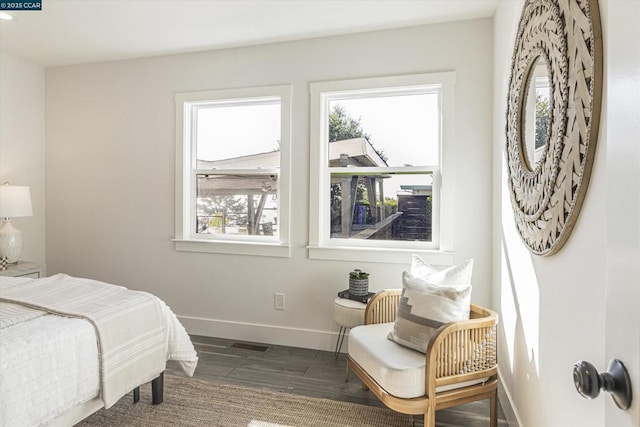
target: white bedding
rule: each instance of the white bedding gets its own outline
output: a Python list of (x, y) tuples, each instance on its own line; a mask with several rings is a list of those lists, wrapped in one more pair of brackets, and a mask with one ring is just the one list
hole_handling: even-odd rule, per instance
[[(100, 390), (98, 350), (94, 327), (85, 320), (57, 316), (7, 303), (0, 303), (0, 426), (33, 426), (42, 425), (77, 405), (96, 397)], [(177, 360), (186, 374), (192, 376), (197, 362), (197, 356), (188, 335), (171, 310), (159, 299), (168, 332), (166, 347), (167, 360)], [(19, 285), (27, 279), (0, 277), (0, 290)]]

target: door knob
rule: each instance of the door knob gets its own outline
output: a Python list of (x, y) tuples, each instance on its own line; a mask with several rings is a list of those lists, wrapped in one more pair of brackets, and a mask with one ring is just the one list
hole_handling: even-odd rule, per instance
[(632, 397), (631, 384), (630, 378), (627, 370), (623, 363), (617, 359), (612, 359), (609, 365), (608, 372), (600, 374), (597, 370), (591, 363), (584, 361), (577, 362), (574, 366), (573, 375), (575, 387), (579, 394), (588, 399), (595, 399), (599, 394), (601, 389), (603, 389), (611, 394), (614, 401), (619, 408), (625, 410), (629, 409)]

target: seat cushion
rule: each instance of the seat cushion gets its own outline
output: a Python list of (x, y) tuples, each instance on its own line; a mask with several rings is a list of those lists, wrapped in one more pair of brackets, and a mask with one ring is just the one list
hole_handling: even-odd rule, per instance
[[(425, 354), (402, 346), (388, 339), (387, 336), (393, 329), (394, 324), (391, 322), (378, 324), (358, 326), (352, 329), (349, 334), (348, 347), (349, 357), (353, 360), (365, 371), (383, 388), (391, 395), (401, 398), (412, 398), (425, 396), (425, 372), (426, 358)], [(467, 382), (439, 387), (435, 391), (440, 392), (485, 382), (489, 377)]]
[(401, 346), (386, 337), (393, 329), (394, 324), (391, 322), (378, 324), (358, 326), (350, 330), (348, 342), (348, 354), (361, 367), (380, 385), (389, 393), (395, 396), (403, 398), (411, 398), (425, 395), (425, 367), (426, 361), (425, 354)]

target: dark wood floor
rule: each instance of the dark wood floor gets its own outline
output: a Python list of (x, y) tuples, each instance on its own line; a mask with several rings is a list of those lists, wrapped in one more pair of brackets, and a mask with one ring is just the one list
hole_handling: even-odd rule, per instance
[[(261, 388), (290, 393), (374, 406), (383, 406), (376, 397), (368, 391), (362, 390), (360, 380), (351, 373), (349, 382), (345, 382), (346, 358), (344, 353), (335, 359), (333, 352), (291, 347), (242, 342), (226, 339), (192, 336), (192, 340), (198, 353), (199, 361), (194, 378), (222, 383)], [(439, 411), (436, 417), (438, 427), (489, 427), (489, 407), (488, 400)], [(170, 363), (166, 373), (180, 375), (180, 371), (176, 364)], [(414, 417), (414, 426), (423, 426), (422, 417)], [(500, 427), (508, 426), (500, 408)], [(246, 344), (267, 347), (265, 351), (255, 348), (243, 348)]]

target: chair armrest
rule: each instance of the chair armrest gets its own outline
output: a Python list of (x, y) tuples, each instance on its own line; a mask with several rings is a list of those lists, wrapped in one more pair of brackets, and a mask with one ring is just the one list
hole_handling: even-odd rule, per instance
[(389, 289), (378, 292), (370, 299), (365, 310), (365, 324), (372, 324), (392, 322), (395, 321), (398, 305), (402, 290), (400, 289)]
[(426, 385), (428, 390), (430, 380), (435, 385), (444, 385), (494, 375), (497, 370), (497, 331), (498, 315), (494, 311), (471, 304), (471, 319), (462, 321), (447, 323), (440, 328), (428, 347), (426, 355)]

